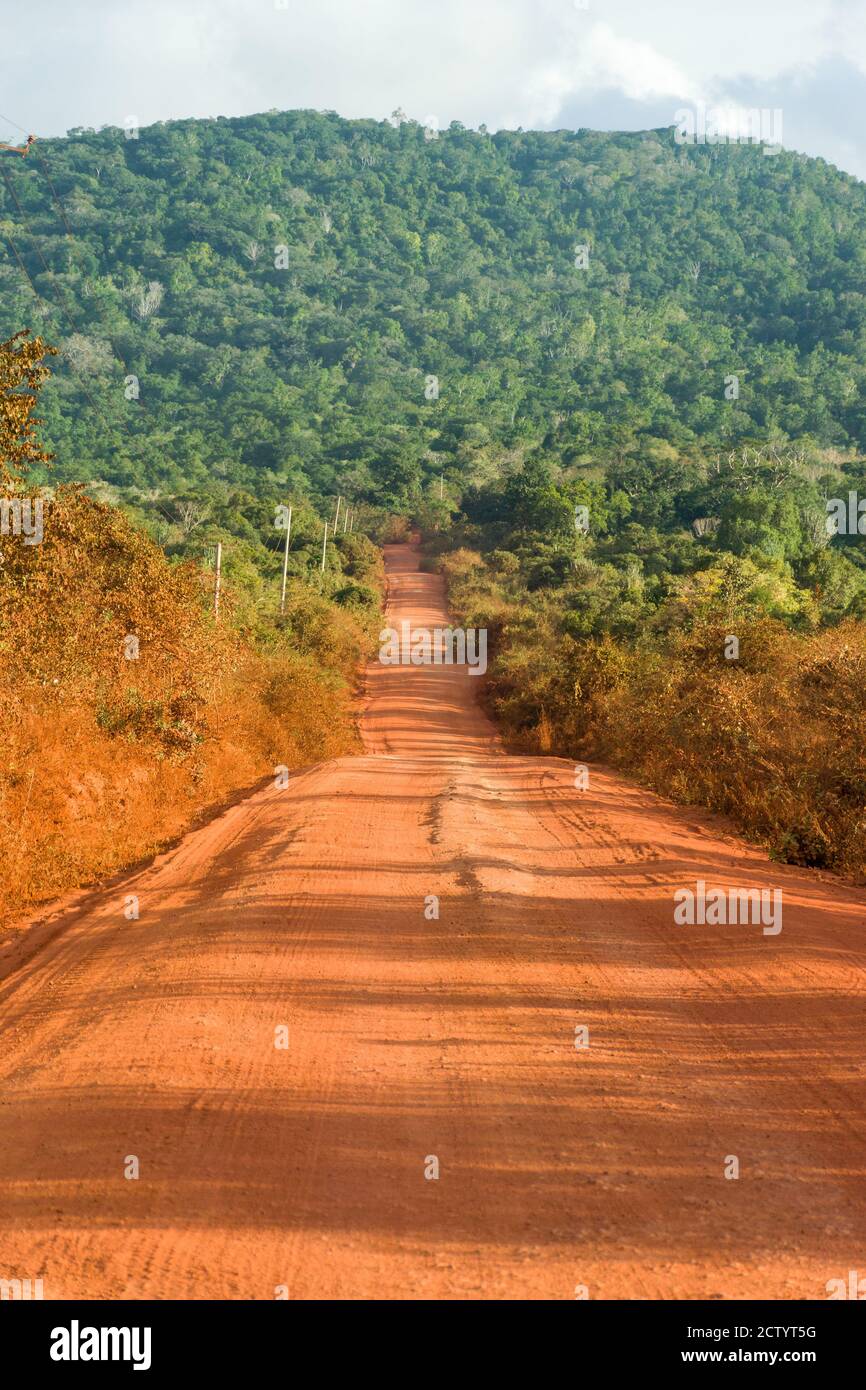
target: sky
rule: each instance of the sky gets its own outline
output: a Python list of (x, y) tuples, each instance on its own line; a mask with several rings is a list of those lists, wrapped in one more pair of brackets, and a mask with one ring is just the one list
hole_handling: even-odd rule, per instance
[(68, 129), (206, 116), (236, 116), (274, 109), (311, 108), (382, 120), (400, 107), (411, 117), (443, 129), (454, 119), (472, 127), (642, 129), (673, 125), (682, 109), (742, 107), (781, 111), (782, 143), (866, 180), (866, 0), (550, 0), (142, 0), (0, 0), (0, 140), (16, 139), (19, 127), (43, 136), (64, 134)]

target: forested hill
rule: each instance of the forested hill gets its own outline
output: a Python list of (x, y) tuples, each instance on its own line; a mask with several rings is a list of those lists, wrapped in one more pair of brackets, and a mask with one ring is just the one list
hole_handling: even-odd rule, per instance
[(866, 446), (866, 187), (819, 160), (753, 147), (679, 147), (671, 130), (626, 134), (472, 131), (455, 124), (435, 137), (414, 122), (347, 121), (333, 114), (302, 111), (160, 124), (127, 138), (123, 129), (73, 130), (66, 139), (40, 141), (26, 160), (3, 155), (0, 187), (0, 336), (27, 325), (63, 350), (41, 401), (45, 444), (56, 453), (55, 479), (103, 478), (116, 485), (176, 492), (224, 481), (264, 498), (293, 489), (353, 495), (400, 509), (443, 472), (446, 486), (482, 482), (539, 447), (566, 468), (631, 457), (651, 467), (745, 440), (793, 438), (844, 450)]

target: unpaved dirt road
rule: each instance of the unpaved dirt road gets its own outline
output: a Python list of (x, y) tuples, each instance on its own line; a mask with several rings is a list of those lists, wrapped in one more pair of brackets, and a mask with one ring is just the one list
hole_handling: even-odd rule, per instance
[[(44, 1278), (45, 1298), (272, 1298), (282, 1285), (292, 1298), (573, 1298), (583, 1285), (591, 1298), (824, 1298), (826, 1281), (866, 1269), (863, 960), (865, 895), (770, 862), (707, 815), (675, 808), (599, 769), (581, 792), (566, 761), (505, 756), (474, 701), (476, 681), (463, 670), (373, 667), (363, 725), (367, 754), (318, 766), (237, 805), (149, 867), (52, 924), (62, 928), (0, 985), (0, 1277)], [(673, 891), (696, 883), (783, 888), (783, 932), (771, 938), (757, 926), (675, 926)], [(390, 548), (391, 620), (430, 626), (446, 621), (440, 580), (418, 572), (413, 551)], [(128, 894), (140, 898), (139, 920), (123, 916)], [(429, 895), (440, 898), (439, 920), (424, 917)], [(589, 1048), (575, 1049), (575, 1028), (589, 1028)], [(274, 1046), (279, 1026), (288, 1026), (289, 1048)], [(739, 1159), (739, 1179), (725, 1178), (730, 1155)], [(436, 1156), (439, 1180), (424, 1178)]]

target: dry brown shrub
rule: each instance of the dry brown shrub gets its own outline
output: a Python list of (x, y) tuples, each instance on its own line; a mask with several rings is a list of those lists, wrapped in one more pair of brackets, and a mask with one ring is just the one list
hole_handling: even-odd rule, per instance
[[(0, 910), (8, 915), (104, 876), (155, 851), (185, 829), (197, 814), (274, 773), (276, 765), (293, 768), (356, 748), (348, 673), (359, 658), (360, 629), (335, 608), (317, 613), (311, 653), (304, 657), (285, 644), (262, 654), (227, 622), (214, 623), (202, 572), (194, 565), (172, 565), (150, 538), (135, 530), (119, 511), (89, 499), (80, 489), (62, 488), (46, 503), (42, 544), (26, 546), (21, 535), (0, 537), (0, 710), (4, 731), (4, 757), (0, 773)], [(125, 658), (129, 638), (138, 638), (138, 659)]]

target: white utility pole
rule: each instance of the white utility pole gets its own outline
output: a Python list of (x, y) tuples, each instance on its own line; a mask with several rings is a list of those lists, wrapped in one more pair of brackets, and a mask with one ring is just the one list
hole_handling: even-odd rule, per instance
[(292, 505), (290, 504), (288, 510), (287, 528), (286, 535), (282, 576), (282, 581), (280, 605), (280, 610), (281, 616), (284, 612), (287, 582), (287, 571), (290, 539), (292, 518)]
[(218, 620), (219, 616), (220, 592), (221, 584), (221, 563), (222, 545), (220, 541), (216, 545), (215, 570), (214, 607), (215, 618)]
[(328, 529), (328, 523), (324, 522), (324, 527), (323, 548), (321, 564), (321, 572), (324, 573), (325, 567), (327, 545)]
[(332, 530), (332, 535), (336, 535), (340, 512), (342, 498), (338, 495), (335, 514)]
[(440, 475), (439, 499), (443, 500), (444, 475), (440, 473)]

